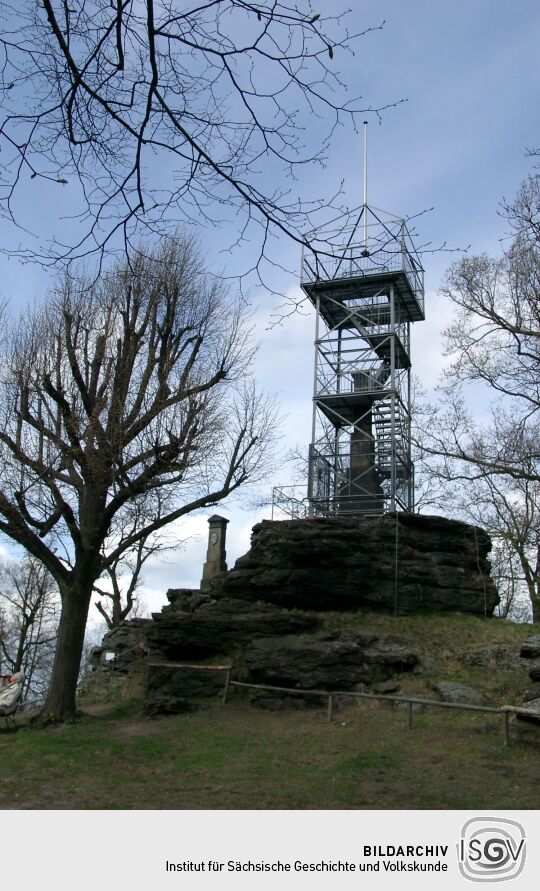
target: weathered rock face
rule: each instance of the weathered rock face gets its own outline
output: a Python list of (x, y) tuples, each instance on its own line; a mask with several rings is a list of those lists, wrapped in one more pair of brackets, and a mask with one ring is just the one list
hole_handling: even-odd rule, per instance
[(107, 654), (114, 654), (114, 670), (119, 672), (128, 671), (132, 664), (140, 660), (145, 651), (146, 645), (146, 637), (148, 630), (153, 624), (151, 619), (137, 618), (124, 622), (116, 628), (106, 633), (100, 646), (92, 649), (90, 657), (91, 671), (107, 671), (110, 666), (107, 660)]
[(517, 715), (517, 720), (525, 723), (534, 725), (536, 728), (540, 729), (540, 698), (528, 700), (522, 706), (524, 710), (527, 709), (528, 713), (521, 713)]
[(441, 696), (443, 701), (451, 703), (458, 703), (470, 705), (488, 705), (487, 700), (483, 693), (460, 683), (449, 681), (441, 681), (433, 687)]
[(190, 701), (192, 697), (212, 697), (222, 693), (225, 681), (224, 673), (211, 670), (206, 670), (202, 667), (196, 668), (187, 666), (181, 669), (167, 665), (152, 664), (148, 665), (147, 686), (147, 692), (145, 704), (145, 712), (149, 715), (182, 713), (191, 709)]
[(540, 635), (536, 635), (523, 641), (520, 651), (520, 655), (521, 659), (526, 660), (529, 676), (531, 681), (529, 688), (525, 690), (523, 697), (524, 708), (530, 709), (530, 715), (521, 714), (517, 716), (517, 721), (534, 725), (537, 730), (540, 730)]
[(250, 683), (262, 684), (309, 690), (354, 690), (361, 684), (377, 682), (403, 671), (409, 671), (418, 663), (418, 657), (411, 649), (407, 641), (394, 637), (383, 637), (367, 632), (335, 631), (300, 637), (291, 635), (272, 639), (264, 638), (253, 640), (245, 651), (245, 663), (248, 670)]
[(530, 683), (525, 691), (523, 697), (523, 701), (527, 702), (538, 699), (540, 700), (540, 681)]
[(455, 610), (491, 616), (499, 598), (492, 581), (487, 556), (491, 547), (489, 536), (482, 530), (464, 523), (439, 517), (401, 514), (378, 517), (350, 518), (324, 518), (284, 521), (264, 521), (253, 528), (251, 548), (223, 578), (213, 583), (213, 595), (249, 601), (266, 601), (282, 606), (322, 610), (353, 610), (364, 607), (406, 614), (419, 610)]
[[(115, 650), (115, 662), (148, 656), (148, 714), (188, 709), (192, 697), (213, 696), (222, 691), (223, 677), (172, 665), (152, 665), (152, 661), (191, 662), (219, 654), (236, 665), (237, 678), (252, 683), (312, 691), (305, 697), (256, 690), (251, 699), (266, 707), (324, 705), (314, 690), (349, 691), (391, 680), (394, 689), (401, 673), (409, 671), (436, 673), (436, 663), (424, 655), (422, 662), (406, 640), (365, 630), (321, 631), (324, 610), (352, 612), (362, 608), (405, 614), (420, 610), (456, 610), (490, 616), (498, 600), (490, 575), (487, 557), (491, 544), (483, 530), (445, 518), (411, 515), (379, 517), (314, 519), (276, 522), (265, 521), (254, 528), (251, 549), (230, 571), (212, 580), (210, 592), (175, 588), (166, 593), (170, 605), (143, 623), (127, 622), (95, 653), (98, 665), (106, 650)], [(508, 653), (485, 647), (471, 655), (471, 663), (500, 667), (509, 661)], [(533, 640), (530, 656), (537, 650)]]
[(524, 660), (528, 670), (529, 676), (534, 685), (540, 682), (540, 636), (536, 635), (523, 641), (520, 650), (520, 658)]
[(523, 641), (520, 651), (520, 657), (527, 659), (535, 659), (540, 658), (540, 635), (536, 635)]
[(153, 621), (147, 633), (148, 643), (152, 651), (157, 650), (170, 660), (199, 659), (227, 651), (231, 646), (248, 642), (258, 635), (268, 636), (301, 633), (318, 630), (321, 621), (315, 616), (295, 610), (287, 610), (268, 604), (252, 604), (242, 600), (224, 599), (216, 601), (205, 595), (198, 595), (195, 606), (191, 607), (194, 600), (188, 600), (183, 596), (172, 599), (171, 606), (153, 615)]
[(460, 660), (467, 665), (474, 666), (481, 666), (497, 670), (512, 670), (521, 665), (520, 657), (513, 644), (503, 645), (495, 643), (469, 647), (463, 650), (459, 650), (456, 654)]

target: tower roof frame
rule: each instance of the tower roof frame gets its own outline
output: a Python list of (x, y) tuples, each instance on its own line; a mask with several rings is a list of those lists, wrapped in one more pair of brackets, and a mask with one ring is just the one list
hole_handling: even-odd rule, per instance
[[(410, 322), (424, 320), (424, 271), (406, 220), (365, 204), (336, 218), (323, 229), (309, 233), (309, 248), (303, 247), (302, 254), (300, 284), (313, 304), (319, 296), (322, 300), (327, 296), (346, 307), (349, 301), (375, 299), (392, 286), (395, 290), (399, 311), (405, 312)], [(334, 304), (333, 315), (327, 320), (335, 324), (340, 322), (339, 311)]]

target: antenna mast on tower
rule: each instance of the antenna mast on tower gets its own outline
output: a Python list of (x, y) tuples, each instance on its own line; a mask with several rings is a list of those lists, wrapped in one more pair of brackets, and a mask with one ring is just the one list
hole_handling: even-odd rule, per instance
[(364, 121), (363, 125), (364, 143), (364, 166), (363, 189), (363, 219), (364, 241), (364, 249), (367, 255), (369, 254), (368, 239), (368, 161), (367, 146), (368, 122)]

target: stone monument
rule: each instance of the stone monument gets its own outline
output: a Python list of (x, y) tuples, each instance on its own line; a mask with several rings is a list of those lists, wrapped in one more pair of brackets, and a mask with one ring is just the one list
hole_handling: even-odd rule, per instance
[(209, 590), (211, 580), (221, 573), (227, 571), (225, 544), (226, 540), (226, 528), (229, 520), (219, 515), (213, 515), (208, 519), (209, 527), (209, 532), (207, 554), (200, 586), (201, 591), (205, 591)]

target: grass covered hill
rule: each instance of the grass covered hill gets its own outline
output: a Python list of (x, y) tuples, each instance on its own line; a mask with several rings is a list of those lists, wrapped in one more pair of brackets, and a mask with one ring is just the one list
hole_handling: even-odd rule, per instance
[[(504, 748), (502, 718), (488, 714), (430, 709), (415, 714), (412, 731), (406, 728), (406, 713), (389, 702), (360, 702), (343, 707), (328, 724), (325, 709), (269, 712), (251, 708), (247, 695), (234, 692), (226, 706), (218, 699), (205, 702), (198, 712), (155, 719), (144, 718), (139, 699), (121, 700), (119, 690), (111, 702), (84, 702), (80, 721), (36, 732), (20, 719), (18, 732), (0, 732), (0, 808), (338, 809), (389, 808), (536, 809), (540, 776), (540, 741), (515, 740)], [(397, 618), (372, 614), (356, 615), (359, 627), (407, 637), (425, 659), (423, 673), (400, 676), (400, 692), (434, 697), (433, 684), (439, 679), (460, 681), (481, 690), (493, 705), (518, 704), (527, 681), (527, 668), (516, 659), (522, 640), (531, 635), (531, 627), (455, 614)], [(326, 617), (330, 627), (339, 627), (346, 617), (335, 615)], [(122, 695), (134, 694), (135, 687), (127, 685)]]

